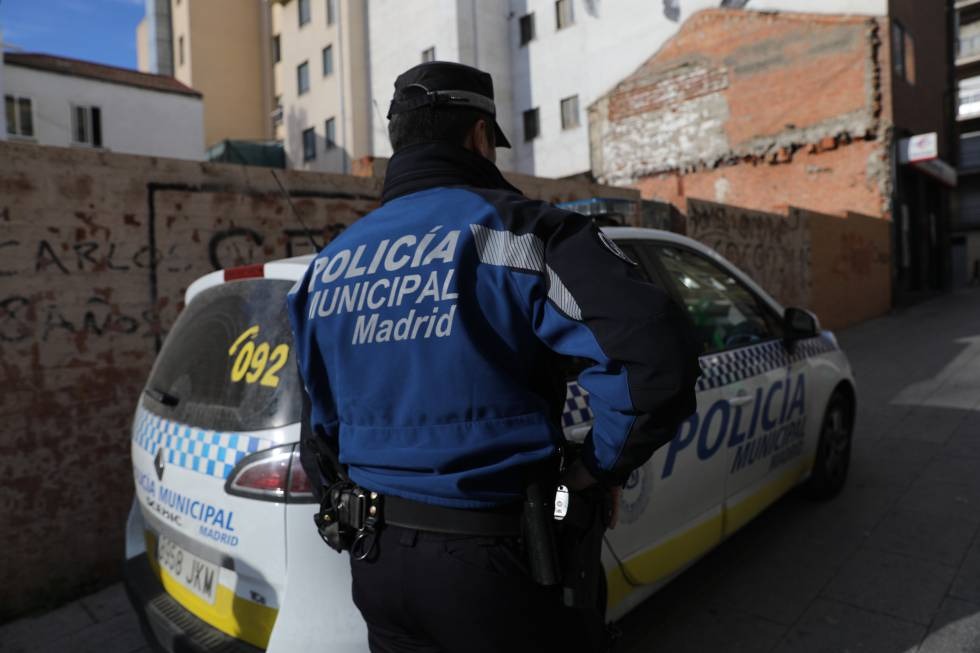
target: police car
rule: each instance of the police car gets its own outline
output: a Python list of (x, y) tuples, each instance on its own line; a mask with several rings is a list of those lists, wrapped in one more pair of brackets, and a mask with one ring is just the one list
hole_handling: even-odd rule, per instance
[[(308, 256), (215, 272), (196, 280), (186, 291), (186, 305), (160, 352), (136, 411), (131, 437), (135, 495), (126, 530), (126, 586), (149, 638), (166, 650), (366, 651), (366, 628), (351, 599), (348, 560), (325, 547), (313, 527), (314, 506), (310, 483), (299, 464), (300, 384), (294, 362), (284, 297), (312, 259)], [(848, 469), (856, 396), (849, 362), (830, 332), (820, 331), (815, 317), (800, 309), (784, 309), (752, 280), (712, 250), (684, 236), (649, 229), (607, 228), (605, 232), (638, 264), (636, 272), (668, 292), (686, 309), (703, 346), (697, 412), (680, 426), (674, 438), (629, 478), (622, 495), (619, 526), (610, 532), (604, 558), (607, 572), (609, 620), (618, 619), (792, 488), (818, 498), (831, 498), (843, 485)], [(569, 439), (583, 440), (591, 420), (588, 397), (571, 378), (562, 424)]]

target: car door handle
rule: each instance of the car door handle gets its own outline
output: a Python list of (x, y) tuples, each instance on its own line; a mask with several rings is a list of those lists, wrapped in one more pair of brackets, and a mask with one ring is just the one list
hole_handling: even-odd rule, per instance
[(748, 403), (753, 400), (753, 395), (743, 391), (741, 391), (733, 397), (728, 400), (731, 405), (738, 406), (744, 405)]

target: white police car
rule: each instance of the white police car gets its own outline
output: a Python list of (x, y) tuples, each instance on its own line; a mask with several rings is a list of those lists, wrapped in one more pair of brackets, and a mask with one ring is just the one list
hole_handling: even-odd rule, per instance
[[(152, 371), (133, 423), (132, 454), (136, 495), (126, 529), (126, 586), (149, 637), (166, 650), (366, 651), (366, 629), (350, 597), (348, 560), (325, 547), (314, 530), (311, 486), (298, 461), (300, 395), (284, 302), (287, 291), (304, 273), (311, 256), (210, 273), (187, 288), (187, 305), (170, 333)], [(674, 439), (632, 475), (623, 492), (619, 526), (610, 533), (606, 559), (610, 621), (622, 616), (685, 567), (713, 548), (795, 485), (814, 497), (833, 497), (847, 476), (856, 395), (849, 364), (831, 333), (819, 331), (814, 316), (797, 308), (785, 310), (744, 274), (707, 247), (680, 235), (647, 229), (611, 228), (605, 230), (639, 266), (637, 272), (669, 292), (686, 307), (703, 345), (697, 412), (681, 425)], [(563, 418), (567, 436), (584, 438), (591, 418), (586, 395), (571, 382)]]

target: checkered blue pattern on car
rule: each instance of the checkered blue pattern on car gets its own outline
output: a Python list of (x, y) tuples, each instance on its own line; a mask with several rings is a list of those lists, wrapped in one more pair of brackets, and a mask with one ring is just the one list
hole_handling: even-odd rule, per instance
[[(810, 357), (833, 351), (838, 348), (829, 338), (818, 337), (796, 342), (790, 353), (781, 341), (771, 341), (716, 354), (700, 357), (702, 374), (697, 383), (696, 390), (701, 391), (722, 387)], [(594, 418), (588, 402), (588, 393), (574, 381), (568, 384), (562, 420), (565, 428), (588, 422)]]
[(146, 410), (141, 406), (138, 410), (133, 431), (134, 443), (154, 457), (162, 446), (167, 465), (173, 465), (224, 480), (243, 456), (274, 446), (275, 442), (248, 434), (223, 432), (196, 428), (165, 419)]

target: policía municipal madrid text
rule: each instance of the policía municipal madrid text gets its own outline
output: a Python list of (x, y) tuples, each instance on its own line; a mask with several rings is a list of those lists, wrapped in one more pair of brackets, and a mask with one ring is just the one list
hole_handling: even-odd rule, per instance
[[(312, 320), (345, 314), (357, 314), (351, 339), (352, 345), (447, 337), (451, 334), (456, 311), (455, 270), (453, 263), (460, 232), (455, 230), (439, 233), (442, 227), (437, 227), (421, 235), (406, 234), (396, 239), (385, 239), (373, 245), (362, 244), (352, 249), (342, 249), (315, 259), (309, 285), (308, 319)], [(366, 279), (377, 273), (386, 273), (378, 278)]]

